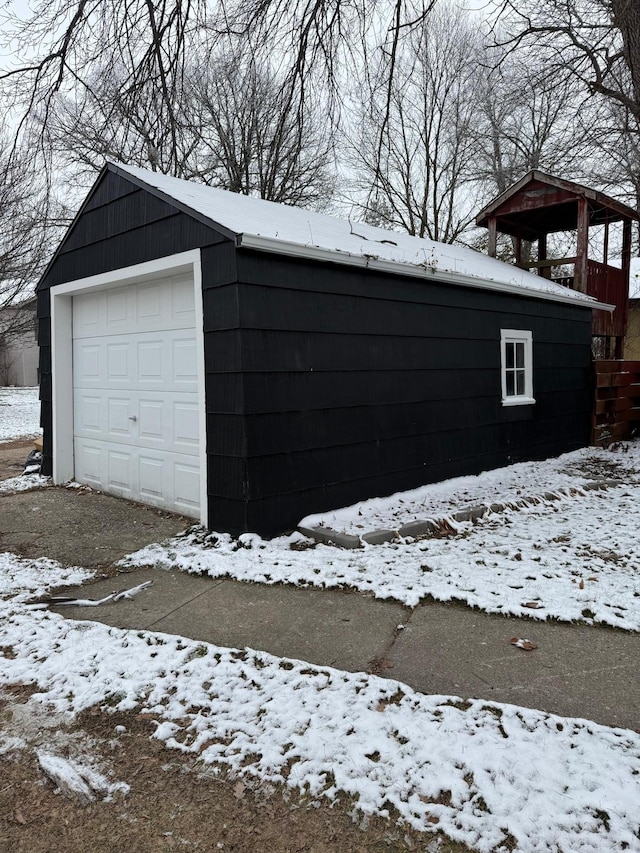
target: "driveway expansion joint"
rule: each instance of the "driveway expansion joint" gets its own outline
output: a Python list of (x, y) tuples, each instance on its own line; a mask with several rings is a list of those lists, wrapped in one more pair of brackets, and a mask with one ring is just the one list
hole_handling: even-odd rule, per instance
[(222, 583), (224, 579), (221, 579), (214, 582), (212, 582), (211, 589), (204, 590), (191, 598), (183, 602), (179, 605), (171, 610), (166, 612), (161, 618), (155, 620), (149, 624), (145, 630), (153, 630), (153, 627), (161, 623), (166, 619), (183, 608), (191, 605), (200, 598), (205, 595), (208, 595), (211, 591)]
[(390, 656), (397, 641), (401, 634), (407, 629), (408, 625), (416, 611), (421, 605), (414, 607), (404, 606), (407, 614), (406, 618), (393, 629), (390, 640), (377, 656), (369, 662), (367, 671), (371, 674), (375, 674), (379, 675), (384, 674), (384, 670), (392, 668), (393, 664), (390, 660)]

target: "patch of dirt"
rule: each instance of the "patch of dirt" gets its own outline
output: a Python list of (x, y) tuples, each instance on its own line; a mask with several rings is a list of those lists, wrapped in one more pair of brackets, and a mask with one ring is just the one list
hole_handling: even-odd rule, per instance
[(112, 781), (124, 781), (131, 787), (128, 794), (117, 793), (111, 802), (100, 800), (84, 806), (61, 795), (40, 769), (33, 749), (43, 732), (31, 739), (16, 715), (16, 731), (11, 732), (12, 707), (5, 706), (0, 714), (3, 731), (28, 740), (28, 748), (0, 755), (0, 851), (15, 853), (51, 853), (52, 849), (73, 853), (158, 853), (175, 850), (226, 851), (237, 853), (370, 853), (412, 850), (465, 853), (468, 847), (395, 826), (395, 821), (377, 818), (356, 823), (350, 815), (351, 805), (346, 798), (332, 805), (280, 788), (275, 789), (220, 773), (150, 738), (154, 726), (149, 719), (132, 714), (107, 714), (91, 709), (59, 733), (49, 726), (44, 733), (47, 751), (76, 758), (78, 741), (84, 744), (87, 759)]
[(620, 453), (610, 459), (588, 458), (564, 467), (561, 472), (574, 476), (580, 476), (590, 479), (599, 479), (599, 478), (624, 480), (639, 473), (628, 457)]
[(23, 472), (26, 461), (31, 451), (35, 449), (33, 439), (21, 439), (8, 442), (4, 442), (0, 443), (0, 481), (18, 476)]

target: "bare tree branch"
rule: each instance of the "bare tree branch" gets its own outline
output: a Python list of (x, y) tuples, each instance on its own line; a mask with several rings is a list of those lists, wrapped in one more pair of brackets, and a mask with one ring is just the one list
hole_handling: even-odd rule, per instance
[(640, 5), (634, 0), (516, 0), (492, 0), (496, 26), (494, 30), (497, 42), (506, 48), (506, 52), (526, 50), (535, 51), (538, 61), (544, 65), (548, 74), (562, 74), (574, 76), (593, 93), (618, 102), (631, 112), (636, 118), (640, 118)]
[(476, 114), (479, 92), (480, 43), (477, 31), (456, 9), (443, 1), (421, 26), (404, 32), (395, 42), (394, 49), (381, 55), (374, 75), (370, 69), (359, 86), (369, 84), (366, 100), (353, 123), (357, 125), (351, 140), (352, 166), (357, 175), (355, 183), (365, 194), (363, 209), (366, 218), (372, 223), (405, 230), (412, 234), (446, 242), (455, 241), (472, 219), (477, 200), (471, 185), (476, 139)]

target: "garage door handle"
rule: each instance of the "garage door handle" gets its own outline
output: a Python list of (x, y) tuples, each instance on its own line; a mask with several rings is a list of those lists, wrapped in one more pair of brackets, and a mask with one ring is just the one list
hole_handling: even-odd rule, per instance
[(129, 420), (131, 420), (135, 422), (137, 421), (137, 416), (134, 415), (129, 417)]

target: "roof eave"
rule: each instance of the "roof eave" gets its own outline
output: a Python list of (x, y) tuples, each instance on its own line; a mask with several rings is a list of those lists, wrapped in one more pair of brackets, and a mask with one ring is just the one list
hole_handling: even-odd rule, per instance
[(476, 215), (475, 224), (479, 227), (487, 227), (488, 218), (507, 200), (518, 193), (528, 184), (536, 181), (573, 192), (577, 195), (587, 198), (617, 213), (622, 219), (626, 218), (637, 222), (640, 218), (637, 211), (625, 204), (601, 192), (569, 180), (556, 177), (540, 170), (533, 169), (501, 193)]
[(524, 175), (524, 176), (504, 190), (497, 196), (478, 213), (475, 220), (476, 225), (480, 227), (486, 227), (486, 221), (493, 212), (505, 201), (513, 195), (518, 192), (527, 184), (533, 180), (536, 174), (536, 170), (532, 170)]
[(615, 306), (597, 302), (594, 298), (585, 295), (573, 296), (525, 288), (515, 283), (500, 282), (493, 280), (445, 270), (440, 270), (435, 267), (381, 259), (371, 255), (355, 255), (350, 253), (309, 245), (300, 244), (262, 236), (243, 233), (238, 236), (237, 247), (308, 259), (359, 267), (392, 274), (409, 276), (457, 285), (562, 303), (586, 308), (613, 311)]

